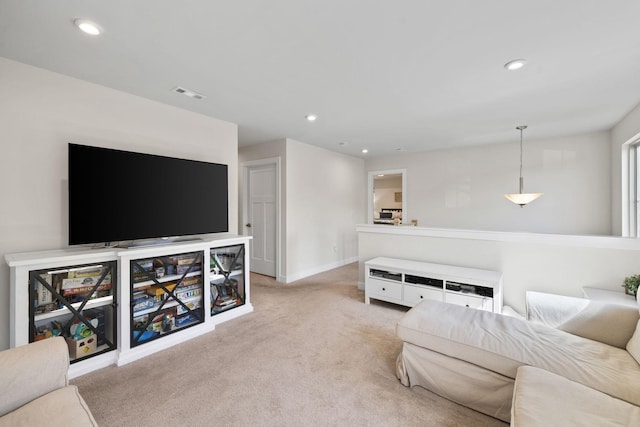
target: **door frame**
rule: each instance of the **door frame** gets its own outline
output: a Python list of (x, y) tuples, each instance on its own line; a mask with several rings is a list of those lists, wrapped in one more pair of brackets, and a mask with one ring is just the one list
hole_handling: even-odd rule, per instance
[(246, 225), (249, 219), (248, 212), (250, 203), (249, 198), (249, 170), (258, 166), (275, 165), (276, 181), (276, 187), (275, 191), (276, 197), (276, 243), (275, 253), (276, 281), (282, 281), (281, 262), (282, 258), (281, 253), (281, 161), (280, 157), (275, 157), (263, 159), (243, 162), (241, 165), (242, 171), (242, 221), (240, 225), (243, 235), (249, 235)]

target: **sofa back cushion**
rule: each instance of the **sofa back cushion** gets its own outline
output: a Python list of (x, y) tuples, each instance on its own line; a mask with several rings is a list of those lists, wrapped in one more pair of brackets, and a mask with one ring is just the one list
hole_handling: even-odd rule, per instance
[[(9, 349), (0, 352), (0, 416), (4, 415), (39, 397), (68, 385), (69, 352), (65, 340), (61, 337), (56, 337)], [(53, 420), (56, 414), (51, 414)]]
[(526, 295), (527, 311), (527, 319), (534, 322), (541, 323), (572, 334), (624, 349), (634, 333), (640, 317), (639, 309), (635, 306), (630, 306), (607, 302), (532, 291), (527, 291)]
[(633, 335), (639, 320), (640, 314), (636, 308), (622, 305), (619, 305), (596, 301), (589, 301), (585, 307), (573, 316), (561, 324), (556, 327), (566, 332), (586, 338), (624, 349)]

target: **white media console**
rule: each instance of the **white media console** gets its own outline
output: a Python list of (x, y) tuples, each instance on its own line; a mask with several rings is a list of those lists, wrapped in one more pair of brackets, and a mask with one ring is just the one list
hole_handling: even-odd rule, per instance
[(402, 305), (412, 307), (424, 299), (437, 300), (478, 309), (500, 313), (502, 309), (502, 274), (494, 271), (382, 257), (378, 257), (365, 262), (365, 303), (369, 304), (371, 298)]
[[(113, 364), (122, 365), (213, 330), (217, 324), (251, 312), (249, 273), (249, 236), (223, 235), (157, 246), (101, 249), (77, 248), (31, 253), (11, 254), (4, 256), (10, 268), (10, 346), (14, 347), (58, 335), (64, 336), (69, 346), (71, 362), (69, 373), (70, 378)], [(85, 336), (74, 334), (79, 329), (84, 329)]]

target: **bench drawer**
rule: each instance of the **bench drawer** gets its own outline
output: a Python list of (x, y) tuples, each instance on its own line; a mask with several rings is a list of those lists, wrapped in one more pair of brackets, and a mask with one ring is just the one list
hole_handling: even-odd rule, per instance
[(478, 296), (464, 295), (465, 294), (455, 293), (447, 291), (445, 294), (445, 302), (468, 307), (481, 310), (493, 311), (493, 300), (490, 298)]
[(405, 284), (404, 289), (404, 300), (409, 306), (413, 306), (423, 300), (430, 300), (443, 301), (444, 296), (443, 294), (443, 290), (440, 290), (424, 286), (419, 286), (409, 285)]
[(402, 299), (402, 283), (383, 280), (371, 278), (368, 278), (366, 284), (369, 296), (373, 298), (388, 299), (393, 299), (398, 300)]

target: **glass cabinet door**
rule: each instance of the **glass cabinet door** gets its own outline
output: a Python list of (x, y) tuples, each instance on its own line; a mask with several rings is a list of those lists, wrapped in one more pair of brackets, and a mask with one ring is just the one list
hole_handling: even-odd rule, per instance
[(224, 247), (210, 249), (210, 287), (211, 293), (210, 310), (212, 316), (217, 314), (242, 305), (245, 303), (245, 281), (244, 258), (245, 254), (244, 245), (235, 245)]
[(203, 291), (203, 251), (193, 252), (160, 257), (131, 260), (131, 348), (136, 346), (184, 328), (204, 322)]
[(117, 345), (116, 332), (116, 299), (117, 286), (116, 261), (95, 264), (65, 267), (59, 269), (30, 271), (29, 276), (30, 312), (29, 343), (61, 335), (66, 339), (69, 349), (71, 363), (98, 354), (115, 349)]

